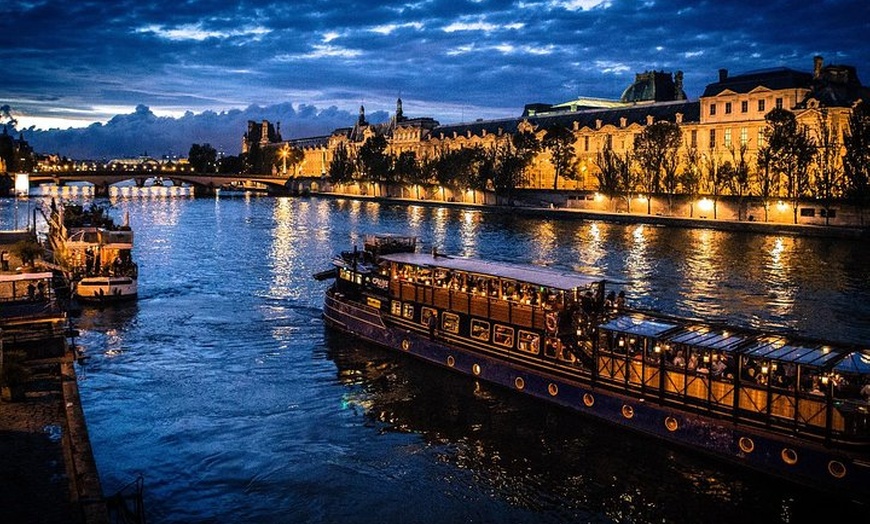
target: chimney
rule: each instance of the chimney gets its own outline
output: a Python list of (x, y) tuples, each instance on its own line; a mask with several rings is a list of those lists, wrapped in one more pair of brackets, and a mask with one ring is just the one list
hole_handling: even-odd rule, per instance
[(823, 67), (823, 57), (818, 55), (814, 57), (814, 70), (813, 75), (814, 79), (818, 79), (820, 77), (821, 71)]
[(721, 82), (725, 81), (728, 77), (728, 70), (726, 69), (719, 69), (718, 74), (719, 72), (719, 82)]

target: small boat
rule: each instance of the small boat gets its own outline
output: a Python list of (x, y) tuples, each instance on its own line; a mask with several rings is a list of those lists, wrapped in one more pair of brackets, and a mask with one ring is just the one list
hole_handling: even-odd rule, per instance
[(73, 290), (73, 296), (81, 302), (96, 302), (101, 303), (131, 300), (137, 297), (138, 266), (132, 259), (133, 240), (134, 236), (129, 224), (129, 217), (125, 214), (124, 223), (117, 226), (104, 207), (94, 204), (86, 208), (80, 205), (68, 204), (56, 206), (53, 200), (49, 217), (48, 248), (54, 261), (69, 277)]
[(416, 252), (416, 238), (386, 235), (366, 237), (363, 249), (344, 252), (334, 259), (335, 280), (325, 293), (323, 317), (329, 327), (358, 338), (500, 386), (575, 410), (581, 413), (812, 488), (870, 501), (870, 351), (869, 347), (802, 338), (631, 309), (604, 288), (614, 282), (603, 277), (543, 268)]

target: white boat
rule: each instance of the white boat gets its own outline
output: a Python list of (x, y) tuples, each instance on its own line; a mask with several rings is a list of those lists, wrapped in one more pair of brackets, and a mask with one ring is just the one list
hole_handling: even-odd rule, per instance
[(138, 266), (132, 261), (133, 235), (127, 214), (122, 225), (116, 225), (104, 208), (94, 204), (87, 208), (72, 204), (57, 206), (53, 202), (49, 222), (49, 241), (54, 260), (69, 276), (74, 296), (82, 302), (107, 302), (136, 299), (138, 291)]

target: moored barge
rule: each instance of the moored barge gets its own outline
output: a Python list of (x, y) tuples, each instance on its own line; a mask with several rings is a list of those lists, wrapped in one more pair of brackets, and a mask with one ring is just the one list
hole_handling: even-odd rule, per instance
[(59, 265), (68, 276), (73, 288), (75, 297), (82, 302), (106, 303), (133, 300), (138, 296), (138, 265), (132, 260), (133, 233), (126, 215), (124, 223), (118, 226), (102, 207), (95, 205), (87, 207), (71, 204), (56, 205), (52, 200), (51, 211), (47, 218), (49, 224), (48, 239), (50, 252), (55, 263)]
[(386, 235), (367, 237), (363, 249), (343, 253), (334, 260), (334, 269), (316, 274), (316, 279), (336, 279), (326, 292), (323, 315), (328, 326), (365, 340), (622, 426), (723, 458), (759, 471), (814, 488), (840, 492), (863, 501), (870, 500), (870, 349), (722, 325), (630, 309), (606, 289), (606, 278), (554, 270), (416, 252), (416, 238)]

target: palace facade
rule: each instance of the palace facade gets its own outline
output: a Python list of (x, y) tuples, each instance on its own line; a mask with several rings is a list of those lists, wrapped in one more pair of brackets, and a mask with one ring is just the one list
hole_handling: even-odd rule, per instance
[[(352, 154), (370, 137), (383, 134), (387, 140), (389, 153), (414, 152), (418, 159), (430, 158), (442, 151), (477, 146), (489, 147), (519, 131), (533, 131), (540, 138), (551, 126), (562, 126), (572, 131), (575, 137), (574, 146), (579, 164), (577, 180), (559, 178), (557, 189), (594, 191), (598, 189), (596, 157), (606, 146), (619, 153), (632, 149), (635, 138), (647, 126), (659, 121), (668, 121), (679, 125), (683, 134), (683, 149), (694, 148), (706, 159), (720, 162), (734, 161), (734, 156), (744, 145), (745, 157), (754, 172), (758, 148), (764, 144), (765, 115), (775, 107), (793, 111), (798, 122), (806, 124), (818, 142), (821, 127), (826, 126), (837, 144), (842, 144), (851, 109), (860, 99), (868, 99), (869, 90), (861, 84), (854, 67), (843, 65), (825, 65), (821, 57), (815, 57), (810, 71), (779, 68), (752, 71), (731, 76), (727, 70), (719, 69), (717, 81), (708, 85), (698, 101), (689, 101), (683, 90), (683, 74), (654, 71), (637, 74), (634, 83), (626, 88), (619, 99), (580, 98), (557, 104), (528, 104), (519, 117), (443, 125), (431, 117), (409, 118), (404, 115), (401, 98), (397, 103), (395, 114), (388, 122), (370, 125), (361, 106), (358, 121), (351, 127), (337, 129), (329, 135), (284, 141), (266, 120), (261, 124), (249, 123), (242, 152), (249, 151), (254, 144), (264, 148), (284, 148), (294, 146), (304, 151), (304, 158), (288, 175), (299, 177), (319, 177), (327, 174), (334, 152), (342, 147)], [(543, 150), (526, 171), (527, 188), (554, 188), (554, 175), (548, 152)]]

